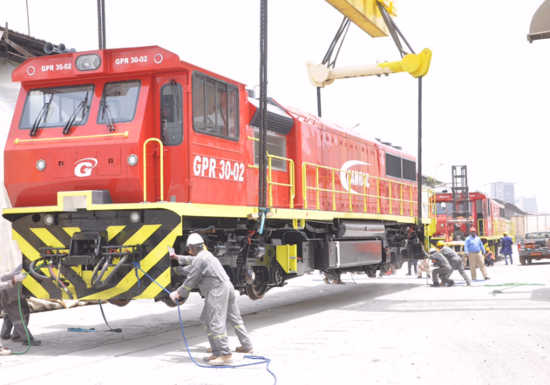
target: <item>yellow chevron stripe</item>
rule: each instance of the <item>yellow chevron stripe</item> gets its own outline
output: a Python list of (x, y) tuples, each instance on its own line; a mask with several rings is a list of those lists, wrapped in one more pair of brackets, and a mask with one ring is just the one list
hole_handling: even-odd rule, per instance
[(31, 231), (46, 245), (50, 247), (60, 248), (64, 248), (66, 246), (58, 240), (48, 229), (44, 228), (30, 228)]
[(110, 241), (123, 230), (126, 226), (124, 225), (118, 225), (116, 226), (108, 226), (107, 229), (108, 237), (108, 241)]
[(12, 239), (14, 239), (17, 243), (21, 251), (26, 257), (32, 261), (33, 261), (40, 258), (40, 253), (25, 239), (14, 229), (12, 229)]
[(51, 298), (50, 297), (49, 293), (45, 290), (39, 282), (35, 280), (32, 276), (29, 275), (24, 279), (23, 284), (31, 293), (35, 298), (47, 299)]
[[(173, 244), (178, 236), (182, 235), (181, 226), (177, 225), (171, 232), (150, 251), (140, 263), (141, 269), (147, 272), (159, 262), (167, 253), (167, 246)], [(122, 279), (116, 287), (109, 289), (81, 298), (83, 300), (109, 299), (114, 297), (129, 290), (133, 285), (137, 283), (136, 273), (134, 269), (124, 277)], [(138, 275), (141, 280), (148, 280), (141, 271), (138, 271)], [(151, 225), (154, 226), (161, 226), (159, 225)], [(169, 280), (165, 286), (170, 282)]]
[[(17, 243), (21, 251), (26, 257), (32, 261), (40, 258), (40, 253), (18, 233), (16, 230), (12, 229), (12, 237)], [(48, 292), (43, 288), (41, 284), (32, 277), (33, 276), (28, 275), (23, 282), (23, 285), (32, 293), (34, 297), (47, 299), (49, 296)]]
[[(136, 299), (149, 298), (153, 298), (157, 296), (162, 290), (156, 283), (151, 281), (148, 277), (144, 277), (141, 281), (141, 283), (146, 285), (149, 282), (151, 282), (148, 287), (143, 291), (141, 295), (134, 298)], [(165, 287), (170, 284), (170, 276), (171, 268), (169, 267), (160, 275), (155, 279), (159, 284)]]
[(71, 238), (76, 232), (80, 232), (82, 230), (78, 227), (63, 227), (63, 229)]
[(146, 241), (157, 229), (161, 227), (161, 223), (157, 225), (144, 225), (126, 241), (123, 245), (125, 246), (136, 245), (140, 245), (146, 242)]
[[(119, 234), (126, 226), (124, 225), (120, 225), (115, 226), (107, 226), (108, 241), (112, 240), (115, 236)], [(78, 227), (63, 227), (63, 229), (71, 238), (76, 232), (80, 232), (82, 230)]]

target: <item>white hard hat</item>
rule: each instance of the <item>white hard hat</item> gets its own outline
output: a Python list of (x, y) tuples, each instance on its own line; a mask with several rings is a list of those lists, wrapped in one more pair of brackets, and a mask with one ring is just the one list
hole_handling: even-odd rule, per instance
[(197, 233), (191, 233), (188, 237), (186, 242), (186, 246), (197, 245), (204, 244), (204, 241), (202, 237)]
[(436, 248), (432, 247), (431, 249), (430, 247), (429, 253), (432, 254), (437, 252), (438, 250)]

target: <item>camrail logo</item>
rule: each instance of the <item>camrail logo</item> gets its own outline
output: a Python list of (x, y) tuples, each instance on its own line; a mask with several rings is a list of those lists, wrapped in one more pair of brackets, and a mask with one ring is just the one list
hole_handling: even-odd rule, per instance
[(80, 177), (86, 177), (91, 176), (92, 172), (93, 169), (97, 166), (98, 162), (99, 161), (95, 158), (90, 157), (88, 158), (84, 158), (76, 161), (75, 164), (74, 172), (75, 176)]
[(364, 161), (356, 160), (347, 160), (342, 166), (340, 170), (340, 181), (345, 191), (348, 191), (352, 193), (358, 193), (351, 187), (353, 186), (362, 188), (364, 186), (369, 187), (369, 176), (368, 172), (355, 169), (351, 169), (358, 166), (367, 166), (370, 164)]

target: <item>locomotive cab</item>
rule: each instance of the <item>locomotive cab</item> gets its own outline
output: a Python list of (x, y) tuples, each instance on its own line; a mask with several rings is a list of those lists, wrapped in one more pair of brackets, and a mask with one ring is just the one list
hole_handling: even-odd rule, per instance
[[(188, 81), (177, 56), (157, 47), (147, 47), (128, 50), (108, 50), (82, 54), (73, 53), (29, 59), (14, 72), (13, 79), (21, 82), (21, 88), (5, 151), (5, 181), (12, 204), (17, 207), (56, 204), (57, 191), (104, 190), (108, 192), (113, 203), (138, 202), (142, 199), (154, 201), (161, 199), (160, 151), (170, 156), (171, 150), (183, 143), (183, 92)], [(162, 72), (173, 71), (178, 67), (181, 71), (170, 76), (163, 76)], [(180, 200), (185, 201), (187, 189), (178, 192)], [(150, 178), (146, 186), (143, 180), (144, 176)], [(148, 163), (149, 170), (144, 170), (143, 163)], [(146, 142), (151, 137), (158, 143)], [(180, 159), (185, 155), (180, 148)], [(184, 180), (174, 181), (180, 185)]]

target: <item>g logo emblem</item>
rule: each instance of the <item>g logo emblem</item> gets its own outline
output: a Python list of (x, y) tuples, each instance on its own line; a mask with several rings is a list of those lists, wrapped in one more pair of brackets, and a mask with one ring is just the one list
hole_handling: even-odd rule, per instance
[(93, 158), (89, 157), (91, 158), (84, 158), (79, 160), (75, 162), (74, 174), (78, 177), (86, 177), (91, 176), (92, 172), (93, 169), (97, 166), (98, 162), (97, 158)]

